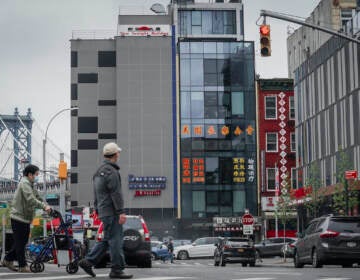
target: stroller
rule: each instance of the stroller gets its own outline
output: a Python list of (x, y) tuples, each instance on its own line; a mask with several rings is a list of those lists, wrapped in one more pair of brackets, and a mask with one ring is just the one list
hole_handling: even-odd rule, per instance
[[(44, 240), (44, 244), (40, 251), (34, 259), (30, 265), (30, 270), (34, 273), (44, 272), (44, 262), (48, 262), (48, 252), (52, 250), (55, 258), (57, 253), (64, 252), (59, 250), (66, 249), (67, 258), (69, 262), (66, 266), (66, 271), (70, 274), (75, 274), (78, 270), (78, 262), (80, 259), (80, 251), (79, 247), (78, 242), (71, 237), (69, 230), (74, 222), (75, 221), (70, 220), (65, 222), (62, 217), (60, 212), (52, 209), (50, 215), (51, 217), (60, 219), (60, 224), (58, 228), (49, 237)], [(58, 266), (60, 266), (59, 255), (58, 256)]]

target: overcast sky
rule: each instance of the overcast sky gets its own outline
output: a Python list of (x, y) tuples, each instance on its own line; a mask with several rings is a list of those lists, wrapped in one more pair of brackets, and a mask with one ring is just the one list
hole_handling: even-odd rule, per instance
[[(45, 129), (52, 115), (64, 108), (70, 107), (70, 41), (73, 30), (116, 30), (118, 10), (121, 5), (138, 5), (146, 9), (153, 3), (166, 3), (170, 1), (152, 0), (13, 0), (0, 0), (0, 114), (13, 114), (15, 106), (19, 108), (20, 114), (26, 114), (27, 108), (31, 108), (35, 120), (33, 132), (33, 157), (35, 162), (39, 162), (41, 158), (41, 145), (42, 137), (39, 128)], [(297, 27), (296, 25), (275, 19), (268, 18), (266, 22), (271, 24), (272, 44), (272, 56), (267, 58), (261, 58), (259, 54), (259, 32), (256, 23), (261, 9), (276, 11), (304, 17), (308, 16), (321, 0), (306, 0), (302, 1), (284, 0), (243, 0), (245, 19), (245, 40), (255, 41), (256, 63), (256, 71), (262, 78), (287, 77), (287, 70), (286, 41), (288, 26)], [(48, 130), (48, 136), (54, 143), (70, 155), (70, 119), (69, 114), (65, 113), (55, 118)], [(60, 151), (53, 150), (54, 158)], [(0, 139), (0, 145), (4, 136), (4, 132)], [(54, 148), (49, 144), (49, 150)], [(0, 157), (4, 159), (3, 152)], [(0, 160), (0, 172), (2, 166)]]

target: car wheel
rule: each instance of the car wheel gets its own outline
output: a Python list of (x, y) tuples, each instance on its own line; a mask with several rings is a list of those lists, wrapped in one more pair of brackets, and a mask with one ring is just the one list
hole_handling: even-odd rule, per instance
[(152, 267), (152, 263), (151, 258), (148, 258), (144, 260), (144, 261), (140, 263), (139, 262), (137, 266), (140, 268), (150, 268)]
[(321, 268), (322, 266), (322, 264), (320, 263), (316, 249), (314, 247), (312, 254), (312, 267), (315, 268)]
[(242, 267), (246, 267), (247, 265), (247, 263), (242, 263)]
[(178, 256), (177, 254), (177, 259), (184, 260), (188, 259), (189, 257), (188, 253), (185, 251), (179, 251)]
[(350, 268), (354, 265), (351, 263), (349, 264), (342, 264), (342, 267), (345, 268)]
[(304, 266), (305, 265), (300, 262), (298, 253), (297, 250), (294, 254), (294, 264), (295, 268), (303, 268)]
[(251, 262), (249, 263), (250, 267), (255, 267), (255, 262)]

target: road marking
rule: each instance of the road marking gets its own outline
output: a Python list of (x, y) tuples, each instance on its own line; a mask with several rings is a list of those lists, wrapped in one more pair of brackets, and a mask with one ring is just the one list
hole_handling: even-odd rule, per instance
[[(15, 280), (13, 279), (20, 280), (30, 280), (28, 279), (35, 280), (49, 280), (68, 279), (70, 275), (66, 275), (49, 277), (48, 274), (43, 274), (43, 277), (31, 277), (34, 276), (38, 274), (27, 273), (29, 274), (19, 273), (12, 272), (9, 273), (0, 273), (0, 276), (10, 275), (17, 275), (30, 276), (30, 277), (18, 278), (19, 277), (13, 278), (5, 278), (1, 277), (2, 280)], [(160, 277), (156, 276), (156, 277), (136, 278), (138, 280), (166, 280), (187, 279), (191, 279), (194, 277), (170, 277), (172, 276), (166, 277)], [(76, 278), (89, 278), (90, 276), (86, 274), (81, 274), (83, 275), (76, 275)], [(107, 274), (96, 274), (96, 277), (107, 277), (109, 276), (108, 272)]]
[(231, 279), (234, 280), (272, 280), (277, 278), (240, 278), (238, 279)]
[(331, 278), (317, 278), (320, 280), (350, 280), (353, 278), (340, 278), (334, 277), (336, 278), (332, 277), (329, 277)]

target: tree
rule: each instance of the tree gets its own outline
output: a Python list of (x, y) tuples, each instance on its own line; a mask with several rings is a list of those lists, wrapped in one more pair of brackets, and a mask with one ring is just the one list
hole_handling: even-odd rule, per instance
[(347, 211), (352, 208), (358, 204), (357, 193), (354, 189), (352, 185), (348, 186), (348, 182), (345, 178), (345, 171), (353, 169), (353, 165), (349, 158), (348, 154), (340, 147), (337, 157), (337, 162), (336, 166), (337, 171), (335, 175), (338, 183), (335, 188), (335, 191), (332, 198), (333, 200), (333, 211), (338, 214), (344, 214), (348, 215)]
[(308, 193), (306, 197), (306, 201), (305, 205), (309, 211), (311, 216), (316, 217), (318, 217), (319, 211), (323, 199), (324, 198), (320, 195), (319, 190), (323, 185), (323, 183), (321, 179), (320, 170), (317, 163), (315, 161), (310, 164), (308, 179), (307, 177), (306, 182), (306, 186), (311, 187), (312, 191)]
[[(286, 224), (289, 219), (290, 219), (292, 210), (295, 210), (295, 206), (291, 204), (291, 197), (290, 195), (292, 191), (291, 183), (289, 174), (287, 173), (285, 178), (283, 182), (285, 182), (285, 184), (281, 186), (280, 196), (279, 196), (277, 201), (276, 202), (275, 214), (280, 220), (283, 225), (284, 237), (284, 245), (285, 247), (286, 228)], [(284, 250), (284, 261), (286, 258), (286, 253)]]

